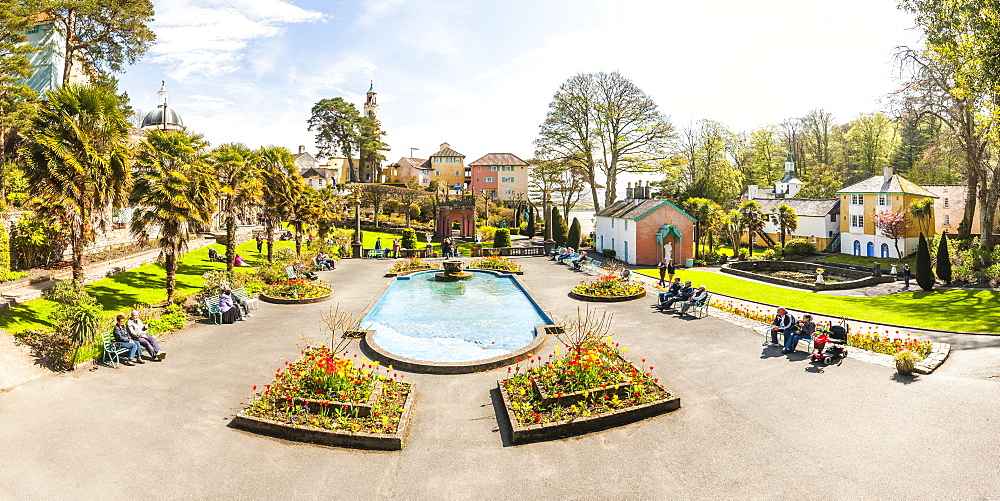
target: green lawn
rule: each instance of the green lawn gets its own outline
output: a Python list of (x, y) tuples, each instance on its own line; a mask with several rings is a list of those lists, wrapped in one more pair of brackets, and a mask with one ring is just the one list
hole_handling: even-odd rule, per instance
[[(166, 274), (164, 268), (157, 264), (148, 264), (126, 272), (88, 284), (87, 289), (95, 296), (108, 316), (130, 309), (136, 303), (156, 304), (166, 300), (165, 284)], [(214, 247), (221, 254), (225, 254), (225, 245), (215, 244), (188, 253), (179, 260), (176, 279), (177, 283), (176, 292), (183, 295), (194, 293), (204, 285), (203, 274), (208, 271), (225, 269), (225, 263), (209, 262), (207, 258), (209, 248)], [(54, 302), (43, 299), (37, 299), (12, 308), (0, 316), (0, 328), (14, 334), (31, 329), (50, 328), (49, 316), (58, 305)], [(251, 241), (238, 246), (237, 251), (249, 264), (256, 266), (266, 261), (266, 245), (264, 255), (257, 254), (255, 242)], [(275, 248), (294, 247), (294, 241), (275, 242)]]
[[(735, 277), (716, 273), (692, 270), (679, 270), (677, 275), (683, 280), (692, 280), (695, 286), (705, 284), (709, 291), (754, 301), (814, 312), (831, 316), (844, 316), (861, 320), (941, 330), (992, 333), (1000, 333), (1000, 309), (996, 306), (1000, 297), (1000, 291), (984, 290), (938, 290), (927, 292), (921, 290), (877, 297), (865, 298), (836, 296), (789, 289), (751, 282)], [(643, 269), (636, 272), (658, 279), (657, 269)]]
[[(377, 238), (381, 237), (381, 245), (383, 249), (391, 249), (392, 245), (393, 239), (398, 238), (402, 239), (400, 235), (389, 233), (370, 231), (364, 230), (363, 232), (362, 242), (365, 249), (373, 249)], [(458, 246), (463, 256), (471, 256), (471, 248), (476, 244), (473, 242), (464, 242)], [(418, 231), (417, 236), (417, 249), (425, 249), (427, 246), (424, 233)], [(432, 246), (436, 253), (440, 253), (440, 243), (434, 243)], [(493, 242), (484, 242), (483, 245), (487, 247), (491, 247)]]
[(911, 269), (915, 267), (915, 257), (902, 259), (888, 258), (881, 258), (861, 256), (857, 256), (849, 254), (835, 254), (822, 258), (824, 261), (861, 266), (872, 267), (874, 262), (879, 262), (883, 271), (887, 271), (891, 269), (892, 264), (897, 263), (897, 264), (906, 263), (910, 265)]

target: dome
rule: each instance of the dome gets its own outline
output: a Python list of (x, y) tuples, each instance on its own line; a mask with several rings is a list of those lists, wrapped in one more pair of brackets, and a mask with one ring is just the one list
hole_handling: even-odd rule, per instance
[(142, 121), (141, 129), (155, 129), (153, 128), (174, 130), (179, 129), (184, 127), (183, 121), (179, 114), (172, 109), (167, 108), (166, 117), (164, 120), (164, 106), (160, 104), (157, 108), (146, 114)]

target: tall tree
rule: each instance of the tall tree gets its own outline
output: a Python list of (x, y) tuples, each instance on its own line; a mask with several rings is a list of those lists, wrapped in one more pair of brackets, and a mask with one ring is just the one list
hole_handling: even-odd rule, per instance
[(301, 256), (302, 237), (305, 227), (315, 225), (323, 216), (325, 207), (322, 199), (317, 191), (308, 185), (304, 185), (302, 193), (296, 200), (288, 217), (295, 231), (294, 236), (297, 256)]
[(152, 130), (141, 144), (136, 159), (136, 177), (130, 200), (135, 211), (130, 230), (144, 240), (148, 239), (152, 229), (158, 229), (159, 236), (158, 243), (164, 257), (166, 281), (167, 302), (173, 302), (176, 285), (176, 274), (179, 256), (186, 252), (190, 235), (200, 227), (210, 224), (213, 213), (217, 207), (219, 184), (216, 171), (207, 159), (207, 143), (201, 135), (178, 131)]
[(932, 290), (934, 285), (935, 280), (932, 268), (928, 244), (924, 234), (920, 232), (916, 256), (915, 277), (918, 284), (923, 290), (928, 291)]
[(782, 149), (778, 142), (778, 132), (772, 128), (765, 127), (751, 132), (748, 141), (749, 157), (745, 166), (746, 180), (749, 184), (764, 185), (769, 185), (780, 178), (782, 165), (781, 159), (783, 155)]
[(274, 232), (290, 215), (298, 198), (304, 189), (305, 184), (289, 151), (283, 147), (261, 147), (254, 158), (257, 164), (263, 187), (262, 193), (263, 217), (267, 239), (268, 261), (273, 261)]
[(895, 148), (896, 144), (895, 124), (882, 113), (864, 113), (850, 123), (847, 139), (850, 162), (858, 172), (857, 178), (866, 178), (877, 174), (883, 166), (888, 164), (892, 152)]
[(21, 0), (0, 0), (0, 211), (6, 207), (7, 191), (12, 177), (9, 172), (14, 160), (17, 141), (14, 129), (23, 128), (34, 109), (32, 102), (38, 97), (24, 82), (31, 76), (32, 70), (28, 55), (36, 49), (27, 43), (26, 30), (33, 24), (35, 11)]
[(753, 256), (754, 239), (756, 234), (762, 231), (766, 220), (765, 216), (759, 203), (753, 200), (749, 200), (741, 204), (739, 209), (741, 226), (747, 232), (748, 236), (749, 256)]
[(63, 85), (69, 85), (72, 65), (80, 59), (95, 69), (119, 72), (125, 64), (133, 64), (147, 52), (156, 38), (155, 33), (147, 25), (153, 21), (154, 7), (151, 0), (43, 0), (44, 12), (54, 21), (59, 31), (65, 38)]
[(786, 235), (790, 233), (798, 228), (798, 222), (797, 215), (794, 209), (783, 202), (775, 208), (770, 216), (773, 223), (779, 227), (779, 237), (782, 248), (782, 255), (784, 255), (784, 250)]
[(829, 164), (833, 163), (832, 152), (832, 147), (833, 130), (835, 125), (833, 115), (822, 109), (810, 111), (801, 121), (807, 150), (811, 155), (813, 162), (809, 163), (801, 160), (797, 165), (802, 175), (808, 172), (807, 167), (816, 164)]
[(255, 151), (240, 143), (226, 143), (212, 150), (211, 156), (220, 184), (220, 201), (219, 210), (226, 227), (227, 237), (226, 250), (227, 270), (232, 271), (235, 265), (236, 231), (239, 218), (256, 215), (247, 212), (254, 212), (260, 207), (263, 187)]
[(940, 279), (950, 285), (952, 280), (952, 270), (949, 251), (947, 243), (948, 239), (946, 235), (942, 234), (940, 237), (940, 242), (937, 250), (936, 263), (936, 274)]
[(539, 136), (535, 141), (537, 159), (561, 159), (579, 166), (585, 174), (591, 190), (591, 195), (596, 211), (600, 210), (600, 201), (598, 197), (598, 189), (600, 185), (597, 178), (597, 169), (595, 153), (595, 141), (597, 130), (595, 111), (596, 101), (596, 87), (592, 74), (580, 73), (563, 82), (550, 103), (546, 119), (540, 127)]
[(30, 181), (31, 193), (56, 209), (58, 217), (69, 230), (73, 259), (73, 280), (83, 282), (83, 253), (85, 244), (94, 238), (95, 230), (105, 228), (113, 210), (123, 207), (127, 199), (130, 178), (129, 123), (116, 90), (102, 85), (84, 86), (71, 85), (47, 93), (45, 102), (25, 133), (28, 139), (19, 152), (26, 163), (25, 173)]
[(362, 141), (361, 116), (354, 104), (346, 101), (341, 97), (330, 99), (324, 99), (316, 103), (311, 110), (311, 116), (308, 120), (308, 130), (316, 132), (316, 143), (318, 155), (325, 157), (334, 157), (341, 154), (347, 159), (348, 167), (348, 181), (353, 183), (362, 181), (359, 170), (359, 166), (355, 164), (355, 159), (359, 153)]
[(389, 146), (382, 140), (386, 133), (381, 128), (380, 122), (372, 117), (362, 116), (359, 122), (358, 129), (360, 133), (358, 140), (359, 159), (361, 168), (359, 176), (361, 181), (376, 183), (383, 182), (381, 170), (381, 165), (386, 159), (384, 152), (389, 151)]
[(721, 206), (712, 200), (704, 198), (688, 198), (682, 203), (681, 207), (689, 214), (696, 219), (694, 240), (695, 246), (695, 255), (696, 259), (701, 259), (701, 251), (705, 237), (711, 234), (709, 230), (714, 224), (715, 220), (718, 219)]

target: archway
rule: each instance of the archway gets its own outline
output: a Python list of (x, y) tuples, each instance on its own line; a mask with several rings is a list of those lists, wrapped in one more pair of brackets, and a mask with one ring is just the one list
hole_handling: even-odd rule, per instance
[(853, 246), (853, 255), (860, 256), (861, 254), (861, 246), (859, 241), (855, 239)]
[(874, 243), (872, 242), (868, 242), (866, 246), (866, 256), (869, 257), (875, 257)]
[(880, 257), (883, 258), (889, 258), (889, 247), (886, 243), (882, 243), (884, 244), (881, 244), (880, 253)]

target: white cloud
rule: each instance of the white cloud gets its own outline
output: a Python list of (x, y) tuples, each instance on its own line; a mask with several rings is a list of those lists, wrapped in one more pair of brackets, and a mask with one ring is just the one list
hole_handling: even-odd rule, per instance
[(373, 26), (386, 17), (395, 13), (403, 6), (407, 3), (407, 0), (368, 0), (364, 2), (362, 13), (359, 17), (357, 23), (361, 26)]
[(273, 37), (283, 32), (283, 25), (319, 21), (325, 19), (322, 13), (303, 9), (283, 0), (173, 0), (158, 2), (156, 21), (151, 25), (157, 34), (158, 41), (150, 51), (150, 62), (164, 64), (171, 68), (175, 78), (184, 78), (193, 74), (216, 76), (232, 72), (239, 68), (242, 52), (253, 39)]

